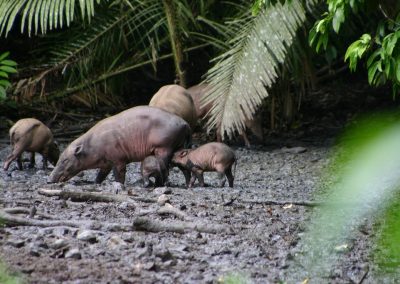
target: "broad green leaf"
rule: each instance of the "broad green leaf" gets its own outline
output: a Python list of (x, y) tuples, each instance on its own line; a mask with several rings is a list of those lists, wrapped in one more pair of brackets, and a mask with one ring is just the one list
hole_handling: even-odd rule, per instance
[(389, 56), (391, 56), (394, 48), (397, 42), (397, 38), (398, 39), (395, 33), (391, 33), (385, 37), (383, 41), (382, 48), (386, 49), (385, 50), (385, 53)]
[(0, 61), (1, 61), (7, 57), (9, 56), (10, 52), (6, 51), (8, 52), (4, 52), (4, 53), (0, 55)]
[(379, 49), (375, 51), (374, 52), (369, 58), (367, 62), (367, 68), (369, 68), (376, 58), (381, 55), (381, 49)]
[(397, 82), (399, 82), (400, 84), (400, 62), (397, 62), (396, 67), (396, 76)]
[(8, 73), (17, 73), (17, 71), (14, 67), (8, 66), (0, 66), (0, 70), (4, 71)]
[(3, 65), (11, 66), (15, 66), (18, 64), (14, 61), (12, 60), (0, 60), (0, 64)]
[(378, 64), (379, 66), (380, 61), (376, 61), (378, 62), (374, 62), (368, 69), (368, 80), (369, 84), (373, 85), (372, 84), (374, 80), (375, 76), (375, 75), (378, 69)]
[(390, 70), (390, 65), (391, 67), (390, 60), (386, 60), (384, 66), (384, 73), (386, 76), (386, 78), (389, 78)]
[(0, 77), (7, 78), (9, 78), (8, 73), (4, 72), (5, 71), (0, 71)]
[(371, 35), (369, 34), (363, 34), (360, 39), (362, 43), (366, 45), (369, 44), (370, 44), (371, 40)]
[(316, 30), (316, 26), (314, 25), (309, 32), (309, 36), (308, 38), (310, 45), (310, 46), (314, 46), (315, 42), (316, 41), (318, 37), (317, 35), (318, 35)]
[(344, 8), (345, 7), (341, 6), (336, 9), (338, 10), (336, 10), (332, 20), (332, 25), (335, 32), (338, 33), (341, 25), (344, 21)]
[(0, 100), (2, 100), (6, 99), (6, 93), (5, 89), (1, 86), (0, 87)]
[(0, 86), (4, 86), (2, 87), (7, 88), (11, 86), (11, 83), (7, 80), (0, 80)]

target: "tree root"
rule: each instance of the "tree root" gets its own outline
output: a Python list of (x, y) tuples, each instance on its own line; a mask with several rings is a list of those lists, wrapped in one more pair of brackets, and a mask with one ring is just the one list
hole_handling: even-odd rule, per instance
[(243, 199), (241, 200), (237, 200), (243, 203), (261, 204), (266, 205), (279, 205), (281, 206), (291, 204), (300, 206), (313, 207), (320, 206), (324, 204), (320, 202), (300, 201), (291, 201), (267, 200), (247, 200)]
[(134, 220), (133, 225), (134, 229), (139, 231), (156, 232), (172, 232), (179, 233), (183, 234), (189, 231), (194, 231), (214, 234), (223, 233), (230, 234), (234, 234), (232, 228), (226, 226), (209, 224), (202, 224), (194, 222), (176, 221), (168, 222), (156, 220), (144, 217), (139, 217)]

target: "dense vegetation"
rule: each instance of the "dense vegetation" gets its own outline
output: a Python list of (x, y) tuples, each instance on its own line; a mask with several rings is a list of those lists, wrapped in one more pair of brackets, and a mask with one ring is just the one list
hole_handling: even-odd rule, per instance
[[(341, 67), (337, 63), (344, 59), (353, 71), (361, 61), (368, 70), (368, 81), (374, 85), (382, 85), (388, 81), (392, 83), (394, 95), (398, 92), (400, 75), (398, 47), (399, 27), (398, 10), (400, 5), (394, 1), (359, 1), (329, 0), (325, 2), (295, 0), (287, 1), (270, 1), (266, 0), (223, 2), (210, 0), (194, 1), (165, 0), (161, 1), (92, 0), (78, 1), (17, 0), (0, 2), (0, 31), (2, 38), (2, 53), (10, 50), (12, 59), (18, 62), (18, 74), (11, 77), (13, 85), (9, 86), (3, 78), (0, 94), (2, 102), (1, 108), (9, 111), (11, 106), (20, 110), (45, 105), (55, 109), (67, 106), (94, 108), (107, 105), (117, 109), (129, 104), (147, 103), (148, 99), (161, 85), (177, 81), (184, 86), (190, 86), (204, 79), (214, 86), (205, 101), (214, 101), (214, 107), (210, 114), (208, 124), (211, 128), (222, 122), (221, 131), (230, 136), (244, 127), (243, 120), (252, 117), (261, 105), (266, 106), (271, 114), (271, 127), (287, 125), (293, 121), (302, 96), (317, 83), (319, 78)], [(8, 88), (8, 96), (4, 96), (4, 88)]]

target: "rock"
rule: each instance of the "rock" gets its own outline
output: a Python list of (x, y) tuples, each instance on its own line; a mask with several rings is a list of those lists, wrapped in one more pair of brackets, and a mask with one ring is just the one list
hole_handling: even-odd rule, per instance
[(161, 206), (166, 205), (164, 204), (170, 201), (169, 197), (164, 194), (163, 194), (159, 196), (157, 200), (157, 203)]
[(172, 192), (172, 190), (170, 188), (166, 187), (157, 187), (159, 188), (155, 188), (154, 191), (155, 193), (159, 195), (164, 194), (171, 194)]
[(78, 232), (77, 237), (78, 240), (87, 241), (92, 243), (97, 242), (97, 237), (95, 233), (93, 231), (89, 230), (83, 230)]
[(77, 259), (81, 259), (82, 257), (82, 256), (78, 248), (73, 248), (69, 250), (65, 253), (65, 258)]
[(158, 251), (154, 254), (158, 257), (160, 257), (163, 262), (170, 261), (168, 260), (173, 260), (174, 258), (173, 254), (167, 249), (162, 249)]
[(65, 239), (57, 239), (54, 243), (49, 246), (54, 249), (59, 249), (65, 247), (69, 244), (67, 240)]
[(40, 256), (40, 249), (38, 245), (34, 243), (35, 244), (31, 244), (29, 247), (29, 254), (33, 256), (38, 257)]
[(70, 234), (70, 229), (65, 227), (56, 227), (58, 228), (54, 228), (53, 233), (55, 236), (59, 237), (67, 235), (69, 232)]
[(290, 148), (284, 147), (280, 150), (284, 153), (288, 153), (297, 154), (306, 152), (308, 150), (304, 147), (294, 147)]
[(25, 240), (24, 240), (13, 239), (9, 240), (5, 243), (8, 245), (18, 248), (23, 247), (25, 244)]
[(107, 243), (108, 248), (115, 250), (116, 249), (120, 249), (127, 246), (127, 243), (122, 239), (118, 236), (116, 235), (112, 235), (107, 242)]
[(118, 182), (112, 182), (110, 185), (111, 191), (114, 192), (116, 193), (114, 194), (118, 194), (118, 193), (123, 191), (125, 190), (125, 186), (122, 184)]
[(133, 203), (129, 202), (121, 202), (119, 206), (118, 204), (118, 208), (122, 210), (130, 210), (134, 211), (135, 209), (135, 205)]

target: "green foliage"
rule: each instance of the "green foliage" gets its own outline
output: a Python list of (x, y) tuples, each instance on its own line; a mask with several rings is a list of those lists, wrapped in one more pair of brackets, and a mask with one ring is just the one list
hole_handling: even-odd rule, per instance
[(3, 284), (23, 284), (24, 282), (22, 279), (16, 276), (11, 274), (2, 262), (0, 262), (0, 283)]
[[(368, 75), (368, 80), (371, 85), (376, 86), (384, 84), (388, 81), (392, 83), (394, 96), (400, 89), (400, 45), (398, 40), (400, 36), (400, 8), (398, 3), (393, 6), (392, 3), (384, 0), (376, 1), (334, 0), (327, 0), (328, 6), (328, 12), (324, 13), (321, 19), (316, 22), (309, 35), (309, 42), (319, 52), (322, 46), (325, 51), (327, 49), (330, 35), (334, 33), (338, 34), (344, 24), (354, 18), (360, 20), (363, 33), (360, 38), (349, 45), (344, 58), (349, 61), (349, 67), (351, 71), (355, 71), (357, 66), (361, 59), (366, 59), (366, 67)], [(380, 22), (377, 22), (375, 17), (370, 17), (379, 13)], [(365, 30), (370, 26), (375, 26), (374, 30)]]
[(382, 217), (381, 228), (378, 235), (377, 246), (373, 254), (374, 260), (379, 266), (380, 272), (387, 273), (394, 272), (400, 268), (400, 199), (400, 194), (398, 194), (392, 199), (392, 203), (388, 207)]
[(94, 16), (95, 5), (95, 1), (99, 4), (101, 0), (27, 0), (5, 0), (0, 2), (0, 35), (7, 35), (12, 28), (16, 20), (20, 18), (21, 24), (21, 32), (25, 32), (25, 28), (27, 25), (28, 34), (31, 35), (34, 29), (34, 34), (38, 34), (39, 30), (43, 34), (50, 30), (67, 26), (75, 19), (75, 14), (77, 7), (76, 2), (79, 3), (81, 19), (87, 18), (90, 22), (90, 18)]
[[(387, 253), (395, 243), (398, 247), (399, 242), (400, 226), (398, 226), (398, 213), (393, 215), (394, 210), (398, 210), (398, 206), (392, 207), (392, 201), (398, 199), (399, 195), (400, 183), (399, 175), (400, 167), (400, 156), (393, 154), (397, 152), (400, 141), (400, 116), (398, 112), (393, 114), (377, 115), (358, 121), (346, 133), (340, 141), (339, 151), (331, 160), (333, 164), (329, 167), (324, 180), (332, 180), (332, 176), (335, 180), (328, 185), (327, 191), (323, 193), (324, 205), (315, 212), (315, 216), (311, 221), (307, 233), (299, 244), (303, 252), (297, 256), (296, 263), (301, 263), (306, 275), (298, 275), (299, 279), (307, 277), (315, 279), (319, 277), (325, 277), (343, 251), (343, 248), (351, 249), (352, 239), (357, 233), (357, 229), (365, 223), (366, 219), (372, 220), (386, 211), (388, 220), (384, 219), (387, 231), (383, 230), (383, 238), (378, 243), (378, 251)], [(398, 264), (399, 257), (398, 248), (392, 252), (398, 254), (393, 260), (392, 264)], [(394, 244), (389, 244), (392, 240)]]
[[(92, 97), (98, 97), (100, 88), (104, 97), (114, 91), (110, 86), (124, 86), (123, 82), (116, 81), (125, 79), (123, 75), (132, 70), (137, 69), (145, 65), (152, 65), (156, 72), (159, 60), (169, 57), (171, 50), (168, 26), (162, 1), (156, 0), (115, 0), (113, 1), (98, 1), (99, 4), (94, 6), (96, 12), (89, 23), (81, 17), (77, 17), (69, 29), (59, 29), (35, 39), (36, 44), (30, 52), (30, 62), (19, 62), (20, 69), (24, 70), (29, 77), (20, 78), (16, 85), (15, 95), (20, 98), (19, 102), (34, 101), (39, 104), (80, 92), (84, 89), (89, 90), (88, 94)], [(236, 3), (219, 3), (213, 0), (189, 1), (180, 1), (175, 2), (177, 9), (177, 24), (183, 45), (186, 50), (196, 49), (206, 45), (221, 49), (227, 47), (226, 41), (231, 35), (231, 31), (224, 26), (224, 21), (237, 13)], [(68, 2), (60, 1), (58, 5), (49, 5), (49, 13), (56, 14), (60, 12), (60, 7)], [(16, 15), (14, 19), (9, 18), (7, 22), (14, 21), (13, 29), (22, 29), (25, 24), (19, 21), (20, 17)], [(91, 7), (90, 0), (81, 0), (75, 6), (75, 11), (82, 5)], [(108, 78), (116, 78), (113, 82)], [(41, 95), (39, 100), (38, 96), (39, 90)], [(97, 98), (92, 101), (97, 102)]]
[(15, 61), (8, 59), (8, 57), (10, 53), (9, 52), (5, 52), (1, 54), (0, 55), (0, 102), (5, 100), (6, 98), (6, 91), (11, 85), (10, 81), (9, 80), (9, 75), (12, 74), (17, 73), (17, 72), (16, 68), (17, 64)]
[(306, 11), (300, 1), (292, 1), (281, 5), (278, 1), (275, 5), (261, 11), (255, 17), (250, 14), (250, 8), (243, 3), (243, 13), (241, 17), (231, 22), (230, 28), (234, 35), (230, 41), (230, 48), (224, 53), (215, 59), (216, 65), (207, 72), (206, 81), (210, 83), (210, 90), (202, 99), (202, 104), (213, 103), (207, 123), (208, 129), (218, 127), (222, 137), (225, 133), (231, 138), (235, 132), (243, 130), (245, 119), (251, 119), (256, 110), (261, 104), (263, 99), (269, 95), (267, 88), (272, 86), (278, 76), (277, 67), (285, 61), (288, 48), (293, 42), (297, 29), (304, 24)]
[(238, 273), (230, 273), (225, 276), (220, 278), (219, 278), (217, 282), (221, 284), (245, 284), (250, 283), (250, 282), (249, 278), (242, 274)]
[(360, 59), (366, 51), (367, 51), (371, 44), (371, 37), (369, 34), (365, 34), (363, 35), (362, 35), (361, 39), (354, 42), (349, 46), (345, 55), (345, 61), (347, 61), (347, 59), (351, 59), (349, 64), (350, 70), (355, 71), (358, 59)]

